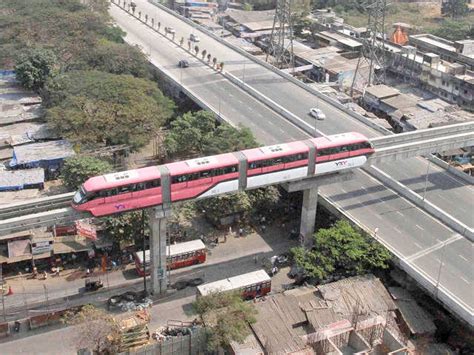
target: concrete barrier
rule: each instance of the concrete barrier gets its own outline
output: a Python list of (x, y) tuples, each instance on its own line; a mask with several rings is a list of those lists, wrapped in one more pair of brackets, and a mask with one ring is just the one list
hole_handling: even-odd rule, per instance
[(364, 168), (369, 174), (379, 180), (386, 186), (395, 191), (418, 207), (424, 210), (448, 226), (461, 235), (474, 242), (474, 231), (463, 223), (439, 208), (435, 205), (410, 189), (374, 166), (369, 167), (371, 168)]
[(457, 169), (441, 159), (433, 155), (430, 156), (426, 158), (436, 165), (446, 170), (450, 173), (463, 180), (469, 184), (474, 185), (474, 177), (467, 174)]

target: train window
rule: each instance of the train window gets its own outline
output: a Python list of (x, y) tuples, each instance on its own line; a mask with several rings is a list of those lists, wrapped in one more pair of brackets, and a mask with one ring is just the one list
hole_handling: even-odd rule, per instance
[(130, 184), (132, 185), (127, 185), (119, 187), (118, 188), (118, 194), (121, 194), (129, 192), (134, 190), (134, 184)]
[(210, 170), (206, 170), (208, 171), (204, 171), (200, 172), (198, 178), (208, 178), (212, 176), (212, 171)]

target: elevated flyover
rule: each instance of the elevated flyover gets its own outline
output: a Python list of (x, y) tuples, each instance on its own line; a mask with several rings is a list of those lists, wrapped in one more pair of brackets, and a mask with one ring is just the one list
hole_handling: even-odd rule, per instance
[[(326, 121), (316, 121), (318, 133), (331, 134), (349, 131), (359, 131), (372, 139), (389, 133), (372, 125), (364, 119), (326, 98), (314, 90), (265, 65), (239, 50), (165, 9), (142, 0), (137, 0), (137, 10), (161, 23), (161, 33), (159, 33), (112, 4), (110, 12), (115, 20), (127, 33), (126, 41), (139, 45), (149, 56), (151, 62), (161, 70), (165, 71), (179, 85), (197, 97), (215, 112), (234, 125), (242, 124), (249, 127), (263, 144), (267, 144), (305, 138), (308, 134), (287, 119), (288, 113), (303, 120), (310, 128), (316, 124), (307, 114), (310, 107), (318, 106), (328, 115)], [(474, 303), (472, 296), (472, 243), (464, 238), (453, 238), (457, 233), (385, 185), (365, 171), (356, 171), (354, 179), (348, 182), (329, 184), (320, 188), (320, 197), (331, 206), (369, 231), (378, 230), (377, 237), (402, 260), (410, 260), (406, 270), (431, 292), (442, 290), (456, 302), (460, 309), (454, 311), (471, 323)], [(425, 199), (471, 228), (473, 224), (471, 211), (474, 191), (469, 181), (452, 174), (421, 157), (417, 157), (395, 162), (377, 163), (377, 168), (416, 193), (424, 195)], [(191, 33), (199, 34), (201, 41), (198, 46), (225, 63), (225, 71), (230, 73), (267, 99), (283, 108), (285, 112), (279, 112), (269, 105), (215, 71), (186, 50), (186, 40)], [(164, 26), (172, 26), (176, 31), (175, 42), (163, 35)], [(191, 67), (184, 69), (177, 68), (177, 61), (187, 58)], [(181, 37), (185, 39), (184, 49), (178, 44)]]

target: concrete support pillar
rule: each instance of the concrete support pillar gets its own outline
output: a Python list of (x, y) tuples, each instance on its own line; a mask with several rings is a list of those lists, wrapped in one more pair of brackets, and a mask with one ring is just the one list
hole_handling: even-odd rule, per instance
[(167, 243), (166, 232), (166, 219), (169, 214), (162, 207), (150, 208), (149, 211), (150, 239), (150, 254), (151, 288), (151, 292), (156, 295), (166, 292), (167, 286), (166, 257), (166, 247)]
[(314, 232), (315, 228), (315, 223), (317, 208), (318, 192), (318, 188), (315, 184), (314, 187), (304, 190), (303, 195), (303, 201), (301, 214), (300, 233), (301, 242), (303, 246), (311, 247), (312, 243), (312, 236)]

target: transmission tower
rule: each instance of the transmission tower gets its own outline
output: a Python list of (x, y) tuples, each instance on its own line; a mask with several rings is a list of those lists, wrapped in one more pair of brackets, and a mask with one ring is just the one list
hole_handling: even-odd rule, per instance
[(364, 38), (352, 84), (351, 91), (351, 96), (355, 87), (361, 90), (368, 86), (385, 82), (385, 51), (384, 47), (385, 39), (385, 12), (387, 4), (387, 0), (365, 0), (363, 6), (368, 15), (367, 30), (367, 37)]
[(293, 27), (291, 13), (291, 2), (294, 0), (277, 0), (277, 5), (274, 18), (270, 40), (269, 47), (267, 54), (266, 60), (268, 63), (268, 58), (270, 54), (275, 58), (275, 65), (280, 68), (294, 68), (293, 37)]

